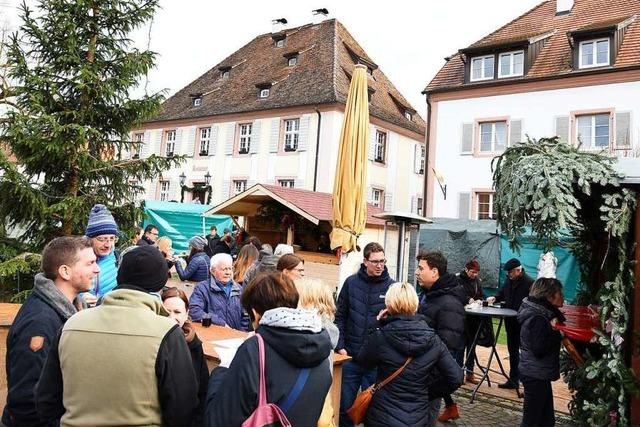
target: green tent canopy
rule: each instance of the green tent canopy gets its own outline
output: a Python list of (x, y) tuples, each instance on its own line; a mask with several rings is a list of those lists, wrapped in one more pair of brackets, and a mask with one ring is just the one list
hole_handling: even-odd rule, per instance
[(224, 228), (231, 228), (233, 224), (231, 217), (227, 215), (217, 215), (203, 216), (203, 213), (212, 207), (211, 205), (193, 204), (170, 202), (164, 202), (153, 200), (145, 200), (145, 212), (143, 226), (144, 227), (148, 224), (153, 224), (158, 227), (159, 235), (169, 237), (172, 241), (172, 246), (175, 253), (177, 253), (188, 250), (188, 240), (195, 235), (206, 236), (209, 232), (210, 227), (215, 225), (218, 230), (218, 234), (221, 235)]

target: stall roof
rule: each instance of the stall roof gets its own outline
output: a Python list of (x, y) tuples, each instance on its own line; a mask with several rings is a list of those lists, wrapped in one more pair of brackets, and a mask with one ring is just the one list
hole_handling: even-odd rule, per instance
[[(256, 184), (243, 192), (206, 211), (204, 215), (222, 214), (244, 216), (254, 216), (261, 204), (269, 200), (275, 200), (316, 225), (321, 221), (332, 222), (332, 194), (263, 184)], [(367, 225), (380, 227), (384, 227), (384, 221), (373, 216), (384, 212), (379, 208), (368, 203), (367, 210)]]

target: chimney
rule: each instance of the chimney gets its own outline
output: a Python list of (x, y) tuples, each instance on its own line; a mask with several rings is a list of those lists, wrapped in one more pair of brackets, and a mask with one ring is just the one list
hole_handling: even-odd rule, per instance
[(312, 11), (313, 18), (312, 22), (314, 23), (312, 24), (318, 24), (322, 22), (328, 17), (329, 13), (328, 9), (324, 8), (320, 8), (322, 9), (316, 9)]
[(574, 4), (574, 0), (556, 0), (556, 15), (560, 15), (569, 14)]
[(276, 19), (272, 19), (272, 33), (276, 33), (280, 32), (284, 30), (286, 25), (288, 22), (286, 18), (280, 18)]

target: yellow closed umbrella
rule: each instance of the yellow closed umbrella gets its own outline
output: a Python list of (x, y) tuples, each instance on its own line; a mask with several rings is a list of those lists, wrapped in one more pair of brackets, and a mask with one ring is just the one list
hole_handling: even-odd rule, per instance
[(367, 77), (366, 66), (356, 64), (352, 78), (346, 104), (344, 119), (341, 132), (333, 194), (333, 229), (331, 233), (331, 249), (341, 248), (340, 253), (345, 254), (357, 249), (357, 238), (365, 230), (367, 211), (367, 204), (366, 199), (367, 159), (369, 135), (369, 119)]

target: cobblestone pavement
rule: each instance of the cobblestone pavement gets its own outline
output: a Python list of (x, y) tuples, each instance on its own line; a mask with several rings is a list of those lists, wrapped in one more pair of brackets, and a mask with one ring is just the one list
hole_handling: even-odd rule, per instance
[[(438, 427), (468, 426), (479, 427), (499, 426), (504, 427), (516, 427), (520, 426), (522, 415), (522, 401), (518, 402), (484, 394), (478, 394), (474, 403), (469, 403), (470, 392), (464, 390), (460, 390), (454, 394), (454, 399), (458, 404), (460, 411), (460, 419), (446, 423), (437, 423)], [(556, 426), (562, 426), (564, 427), (575, 426), (567, 415), (556, 412)]]

